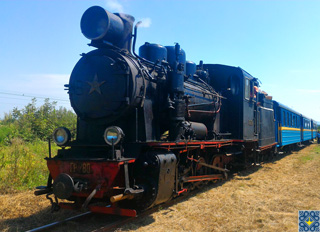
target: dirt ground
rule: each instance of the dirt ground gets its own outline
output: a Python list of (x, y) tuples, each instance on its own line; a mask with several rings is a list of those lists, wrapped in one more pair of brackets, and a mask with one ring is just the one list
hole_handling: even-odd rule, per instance
[[(168, 208), (162, 209), (148, 216), (117, 229), (117, 231), (244, 231), (298, 231), (298, 210), (320, 210), (320, 145), (314, 144), (299, 151), (277, 158), (273, 161), (236, 174), (227, 181), (210, 185), (195, 193), (187, 199)], [(76, 213), (67, 211), (51, 214), (49, 202), (44, 196), (35, 197), (31, 191), (11, 195), (0, 195), (0, 231), (22, 231), (75, 215)], [(88, 231), (90, 226), (83, 226), (82, 222), (73, 222), (66, 230)], [(103, 221), (103, 217), (93, 218), (88, 224)]]

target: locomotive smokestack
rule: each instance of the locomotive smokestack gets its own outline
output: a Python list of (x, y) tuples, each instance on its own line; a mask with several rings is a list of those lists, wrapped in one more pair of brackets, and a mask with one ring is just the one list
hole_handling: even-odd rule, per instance
[(93, 6), (86, 10), (82, 16), (80, 25), (83, 35), (90, 40), (99, 42), (105, 41), (111, 43), (116, 46), (122, 49), (127, 49), (129, 52), (131, 49), (131, 42), (134, 17), (130, 15), (124, 14), (114, 14), (107, 11), (101, 7), (97, 6)]

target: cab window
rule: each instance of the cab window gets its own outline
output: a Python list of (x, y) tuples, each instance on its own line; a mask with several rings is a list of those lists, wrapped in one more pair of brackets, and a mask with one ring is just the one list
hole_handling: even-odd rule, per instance
[(250, 82), (248, 78), (245, 78), (245, 99), (249, 100), (250, 98)]

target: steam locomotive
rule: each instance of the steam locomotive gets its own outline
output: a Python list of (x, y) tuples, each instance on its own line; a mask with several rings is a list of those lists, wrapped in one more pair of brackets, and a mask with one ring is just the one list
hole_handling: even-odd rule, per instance
[[(46, 161), (50, 173), (47, 186), (38, 186), (35, 195), (46, 194), (55, 210), (61, 207), (73, 209), (85, 208), (94, 212), (135, 216), (137, 210), (142, 210), (167, 201), (208, 182), (226, 179), (230, 170), (238, 166), (247, 166), (258, 162), (270, 156), (280, 148), (312, 139), (313, 136), (282, 143), (289, 135), (282, 135), (284, 125), (290, 133), (290, 125), (300, 131), (310, 129), (302, 127), (303, 116), (276, 102), (265, 93), (259, 90), (259, 80), (240, 68), (223, 65), (198, 63), (186, 60), (186, 54), (178, 43), (173, 46), (163, 46), (158, 44), (146, 43), (139, 48), (139, 55), (135, 53), (138, 23), (133, 30), (134, 17), (126, 14), (113, 14), (98, 6), (93, 6), (84, 13), (81, 20), (81, 31), (95, 49), (87, 54), (83, 54), (73, 70), (67, 88), (72, 106), (78, 117), (77, 123), (76, 140), (71, 140), (71, 132), (66, 128), (57, 128), (53, 134), (53, 141), (61, 147), (53, 158), (50, 151)], [(295, 124), (286, 119), (288, 112), (294, 113)], [(311, 131), (313, 121), (308, 119)], [(68, 200), (58, 203), (59, 199)]]

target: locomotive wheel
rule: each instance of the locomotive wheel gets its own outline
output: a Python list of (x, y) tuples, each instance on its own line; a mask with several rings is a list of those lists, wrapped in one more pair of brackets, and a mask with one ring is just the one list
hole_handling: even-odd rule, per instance
[[(224, 160), (225, 162), (223, 155), (216, 155), (218, 156), (214, 156), (212, 159), (212, 163), (211, 161), (212, 165), (213, 165), (220, 168), (224, 168), (225, 167), (225, 163)], [(225, 172), (217, 171), (219, 170), (214, 170), (212, 169), (211, 173), (215, 174), (216, 173), (222, 173), (224, 174), (224, 178), (227, 179), (227, 178), (226, 174), (227, 175)], [(214, 183), (217, 181), (213, 181)]]
[[(196, 171), (197, 175), (205, 175), (206, 173), (206, 169), (207, 171), (206, 167), (198, 163), (196, 166)], [(197, 160), (201, 163), (206, 163), (206, 159), (205, 161), (204, 157), (201, 157)]]
[[(213, 158), (212, 165), (213, 165), (220, 168), (225, 168), (225, 164), (229, 162), (226, 160), (225, 159), (224, 155), (217, 155), (219, 156), (214, 156)], [(215, 172), (222, 173), (225, 180), (229, 179), (228, 178), (228, 176), (227, 172), (225, 172), (214, 170), (216, 171), (212, 171)]]
[(214, 156), (213, 158), (212, 165), (213, 165), (220, 168), (224, 168), (224, 164), (222, 155), (217, 155), (219, 156)]

